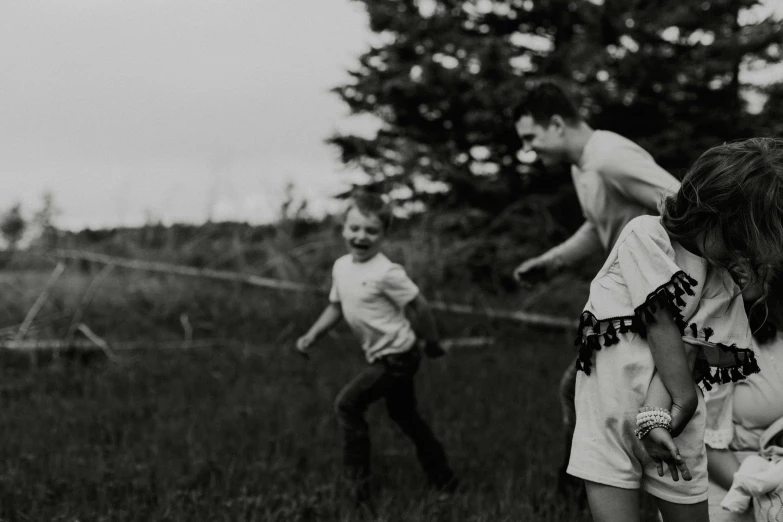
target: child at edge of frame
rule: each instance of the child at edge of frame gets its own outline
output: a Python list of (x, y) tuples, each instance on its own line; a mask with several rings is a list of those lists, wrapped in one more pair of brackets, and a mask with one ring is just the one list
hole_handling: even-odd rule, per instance
[(685, 176), (678, 192), (664, 201), (660, 217), (643, 216), (632, 219), (622, 231), (605, 264), (590, 286), (590, 296), (582, 314), (579, 328), (576, 394), (576, 424), (568, 473), (584, 480), (591, 512), (596, 522), (638, 522), (640, 488), (654, 496), (664, 522), (708, 522), (708, 483), (705, 441), (706, 403), (697, 383), (709, 390), (716, 385), (741, 381), (759, 371), (742, 294), (753, 289), (758, 297), (753, 305), (762, 305), (777, 287), (783, 268), (783, 139), (754, 138), (713, 147), (698, 159)]

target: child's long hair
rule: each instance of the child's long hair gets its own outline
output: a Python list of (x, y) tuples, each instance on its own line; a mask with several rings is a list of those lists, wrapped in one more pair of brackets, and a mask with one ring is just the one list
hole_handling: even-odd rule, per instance
[[(742, 274), (749, 283), (764, 283), (764, 293), (756, 304), (764, 300), (771, 291), (778, 292), (779, 288), (771, 289), (783, 272), (783, 140), (776, 138), (751, 138), (714, 147), (702, 154), (685, 176), (679, 191), (664, 202), (661, 211), (663, 225), (672, 239), (684, 244), (696, 244), (700, 240), (702, 255), (711, 264), (726, 267), (733, 275)], [(705, 241), (722, 241), (723, 252), (718, 259), (713, 257), (703, 249)]]

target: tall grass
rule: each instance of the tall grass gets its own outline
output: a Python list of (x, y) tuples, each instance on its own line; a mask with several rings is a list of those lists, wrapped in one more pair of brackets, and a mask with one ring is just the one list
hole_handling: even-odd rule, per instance
[[(572, 360), (571, 333), (531, 330), (512, 324), (477, 318), (438, 316), (446, 335), (492, 334), (498, 341), (494, 347), (456, 352), (443, 359), (426, 361), (417, 379), (422, 410), (443, 442), (465, 486), (450, 502), (440, 503), (428, 494), (409, 443), (386, 418), (382, 407), (371, 408), (376, 516), (368, 517), (349, 508), (339, 479), (340, 439), (331, 404), (337, 392), (366, 363), (344, 326), (320, 343), (309, 363), (292, 354), (291, 341), (309, 325), (324, 303), (310, 296), (267, 292), (238, 285), (117, 270), (105, 281), (84, 314), (84, 321), (106, 340), (182, 339), (181, 314), (187, 314), (197, 337), (226, 339), (213, 350), (128, 355), (119, 363), (67, 359), (31, 369), (23, 354), (0, 352), (3, 407), (0, 411), (0, 517), (9, 520), (191, 521), (196, 520), (317, 521), (400, 520), (531, 521), (590, 520), (574, 498), (559, 498), (554, 491), (556, 470), (561, 460), (561, 435), (556, 389), (561, 370)], [(40, 315), (34, 337), (58, 337), (67, 331), (73, 309), (96, 272), (82, 272), (72, 267), (61, 279)], [(4, 273), (0, 279), (0, 327), (18, 324), (48, 275), (46, 271)], [(413, 272), (432, 269), (401, 242), (398, 257)], [(558, 298), (543, 297), (537, 302), (556, 307)], [(455, 288), (442, 290), (454, 298), (465, 297)]]

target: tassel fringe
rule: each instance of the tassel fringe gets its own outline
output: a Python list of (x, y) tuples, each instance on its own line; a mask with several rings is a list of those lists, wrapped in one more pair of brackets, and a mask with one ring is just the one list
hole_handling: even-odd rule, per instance
[[(633, 315), (603, 319), (598, 319), (588, 311), (583, 312), (580, 318), (577, 336), (574, 343), (578, 350), (576, 368), (590, 375), (593, 364), (592, 357), (594, 352), (603, 346), (611, 346), (620, 342), (617, 334), (636, 333), (646, 339), (647, 325), (653, 323), (656, 311), (664, 309), (670, 312), (682, 335), (689, 329), (694, 338), (698, 338), (699, 328), (695, 323), (687, 324), (682, 315), (681, 308), (685, 306), (684, 295), (694, 296), (693, 287), (699, 283), (681, 270), (673, 275), (670, 281), (649, 294), (645, 302), (635, 310)], [(731, 367), (711, 368), (706, 359), (697, 359), (695, 370), (698, 382), (709, 391), (713, 385), (739, 381), (760, 370), (752, 350), (717, 344), (723, 350), (733, 353), (735, 362)], [(702, 329), (704, 340), (708, 342), (714, 331), (708, 327)]]

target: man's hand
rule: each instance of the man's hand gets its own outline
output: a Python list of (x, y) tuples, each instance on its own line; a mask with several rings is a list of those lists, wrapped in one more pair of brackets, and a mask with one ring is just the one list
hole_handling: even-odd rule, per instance
[(652, 460), (656, 462), (659, 477), (664, 477), (664, 462), (668, 467), (673, 481), (679, 481), (678, 470), (685, 481), (690, 481), (692, 477), (687, 465), (679, 454), (679, 450), (668, 430), (664, 428), (655, 428), (648, 433), (641, 441), (645, 450)]
[(314, 335), (308, 333), (298, 338), (295, 345), (297, 353), (306, 358), (309, 358), (309, 354), (307, 352), (308, 348), (314, 343), (316, 339)]
[(515, 279), (521, 284), (528, 286), (534, 283), (547, 280), (553, 276), (557, 271), (560, 268), (553, 258), (549, 258), (542, 256), (538, 256), (525, 261), (516, 268), (513, 273)]

